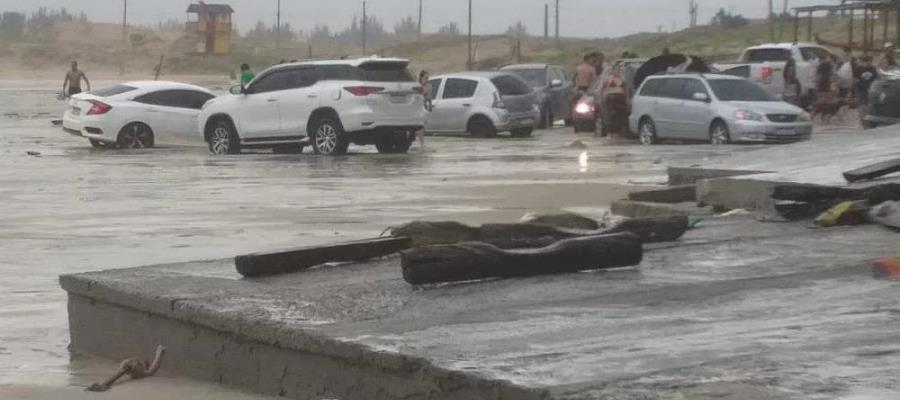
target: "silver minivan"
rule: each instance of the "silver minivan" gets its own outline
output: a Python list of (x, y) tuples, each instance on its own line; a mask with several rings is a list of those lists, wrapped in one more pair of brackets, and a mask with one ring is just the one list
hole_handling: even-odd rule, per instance
[(540, 109), (537, 104), (536, 93), (519, 77), (507, 72), (469, 72), (437, 76), (430, 80), (433, 108), (426, 121), (426, 129), (429, 133), (458, 132), (467, 132), (474, 136), (488, 137), (507, 131), (517, 137), (526, 137), (531, 135), (540, 118)]
[(755, 83), (742, 78), (725, 75), (696, 74), (654, 76), (647, 78), (633, 99), (632, 112), (629, 121), (632, 131), (638, 132), (642, 144), (653, 144), (662, 139), (674, 139), (707, 141), (713, 144), (724, 144), (734, 142), (793, 142), (809, 139), (813, 128), (810, 115), (800, 108), (780, 100)]

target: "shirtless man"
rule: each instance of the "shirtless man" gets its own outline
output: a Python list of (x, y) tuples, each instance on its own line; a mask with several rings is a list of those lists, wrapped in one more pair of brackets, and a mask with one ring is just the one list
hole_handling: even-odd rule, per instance
[(82, 79), (86, 83), (88, 92), (91, 90), (91, 85), (87, 77), (84, 72), (78, 69), (78, 63), (74, 60), (71, 65), (71, 70), (66, 73), (66, 75), (63, 86), (63, 93), (68, 97), (78, 94), (82, 92), (81, 83)]

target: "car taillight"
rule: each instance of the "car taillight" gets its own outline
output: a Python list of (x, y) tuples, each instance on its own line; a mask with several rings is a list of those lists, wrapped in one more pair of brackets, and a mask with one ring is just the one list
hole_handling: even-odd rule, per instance
[(761, 78), (763, 83), (768, 84), (772, 83), (773, 74), (774, 76), (774, 71), (772, 67), (763, 67), (761, 70), (762, 76)]
[(88, 111), (87, 115), (100, 115), (108, 113), (113, 107), (105, 103), (99, 101), (93, 100), (89, 100), (92, 106), (90, 110)]
[(353, 86), (351, 87), (346, 87), (343, 89), (355, 96), (366, 96), (384, 91), (386, 89), (382, 87), (366, 86)]

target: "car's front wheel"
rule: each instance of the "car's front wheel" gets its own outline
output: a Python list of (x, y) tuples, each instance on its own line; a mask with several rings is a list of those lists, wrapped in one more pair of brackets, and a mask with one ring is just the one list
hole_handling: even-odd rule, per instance
[(218, 120), (213, 123), (208, 134), (207, 140), (210, 152), (215, 155), (239, 154), (241, 152), (240, 145), (240, 140), (235, 128), (228, 120)]
[(319, 120), (316, 125), (312, 141), (314, 152), (321, 155), (342, 155), (347, 152), (349, 145), (349, 141), (345, 133), (341, 124), (336, 120), (330, 117), (326, 117)]
[(649, 118), (645, 118), (640, 121), (639, 127), (639, 136), (640, 140), (643, 145), (652, 145), (656, 143), (658, 139), (657, 132), (654, 122)]
[(710, 129), (710, 143), (714, 145), (722, 145), (730, 143), (730, 132), (728, 126), (722, 121), (716, 120), (712, 125)]
[(148, 125), (139, 122), (135, 122), (127, 125), (121, 129), (117, 137), (117, 146), (121, 149), (131, 149), (150, 148), (154, 147), (154, 134), (152, 130)]

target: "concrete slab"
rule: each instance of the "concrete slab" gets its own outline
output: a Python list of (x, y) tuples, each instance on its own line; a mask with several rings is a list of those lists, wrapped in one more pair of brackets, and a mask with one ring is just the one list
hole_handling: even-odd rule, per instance
[(741, 208), (758, 211), (772, 211), (774, 203), (771, 199), (771, 190), (775, 185), (788, 183), (842, 187), (865, 187), (881, 183), (900, 180), (900, 176), (894, 175), (874, 181), (848, 184), (841, 175), (845, 171), (896, 158), (900, 152), (900, 127), (885, 127), (866, 131), (826, 134), (807, 142), (736, 153), (728, 157), (687, 165), (674, 165), (668, 169), (670, 183), (677, 184), (697, 183), (698, 203), (729, 209)]
[(246, 281), (237, 275), (230, 259), (62, 276), (60, 282), (68, 292), (72, 350), (114, 359), (145, 352), (160, 342), (171, 349), (165, 370), (263, 393), (302, 399), (673, 399), (824, 399), (864, 390), (893, 392), (900, 384), (900, 352), (897, 283), (872, 280), (870, 266), (874, 259), (897, 250), (897, 234), (874, 226), (816, 229), (800, 224), (768, 224), (740, 218), (708, 220), (678, 243), (650, 246), (641, 268), (416, 288), (404, 284), (396, 257), (368, 263), (334, 266), (273, 278)]

